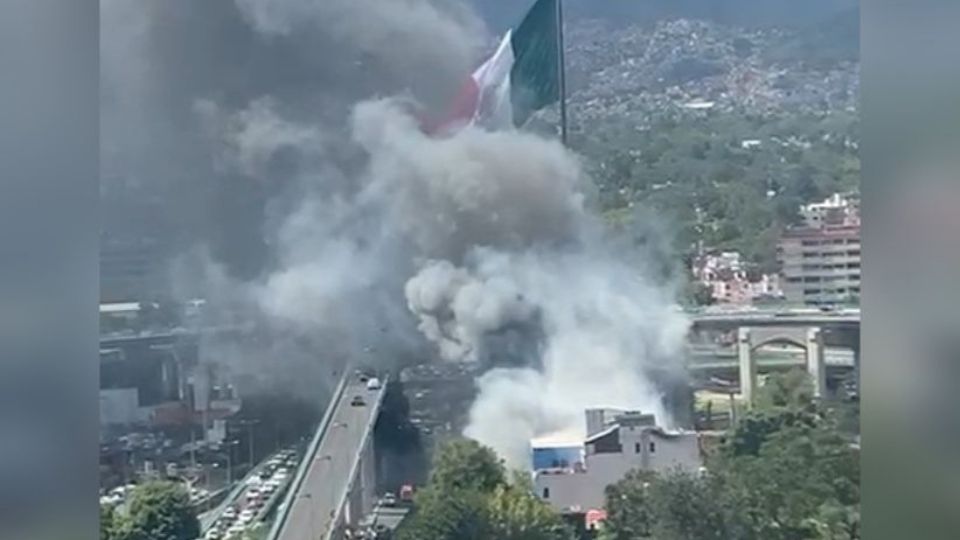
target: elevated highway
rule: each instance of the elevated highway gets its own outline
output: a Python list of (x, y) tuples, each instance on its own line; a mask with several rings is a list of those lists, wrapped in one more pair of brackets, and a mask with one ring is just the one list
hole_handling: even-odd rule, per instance
[(777, 326), (802, 326), (832, 328), (846, 330), (860, 329), (860, 309), (846, 309), (831, 311), (824, 311), (812, 309), (745, 309), (741, 310), (689, 311), (694, 330), (717, 329), (731, 329), (744, 326), (756, 327)]
[[(347, 374), (341, 381), (294, 480), (289, 493), (268, 538), (272, 540), (322, 540), (342, 538), (346, 526), (356, 524), (364, 514), (372, 509), (376, 498), (375, 487), (375, 467), (372, 434), (385, 390), (385, 384), (378, 389), (368, 390), (366, 384), (353, 374)], [(358, 395), (363, 403), (355, 401)]]
[[(688, 347), (688, 369), (692, 371), (738, 369), (739, 364), (738, 353), (735, 347), (701, 347)], [(804, 351), (791, 349), (760, 350), (756, 354), (758, 367), (781, 367), (804, 366), (805, 362)], [(841, 348), (827, 347), (824, 352), (825, 365), (829, 368), (853, 368), (855, 362), (854, 351), (848, 348)]]

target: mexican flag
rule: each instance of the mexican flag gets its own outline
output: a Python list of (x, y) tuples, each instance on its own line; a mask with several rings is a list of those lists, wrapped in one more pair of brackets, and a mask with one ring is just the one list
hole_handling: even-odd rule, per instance
[(492, 129), (500, 129), (509, 126), (522, 126), (534, 112), (560, 99), (561, 53), (558, 0), (537, 0), (518, 27), (507, 31), (493, 55), (477, 68), (463, 85), (450, 110), (440, 122), (425, 127), (429, 133), (453, 133), (467, 125), (476, 124)]

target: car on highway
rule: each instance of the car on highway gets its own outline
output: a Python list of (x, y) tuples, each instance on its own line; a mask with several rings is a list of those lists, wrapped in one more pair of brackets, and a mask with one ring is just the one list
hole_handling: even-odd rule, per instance
[(367, 404), (366, 403), (362, 396), (356, 395), (358, 396), (354, 396), (350, 403), (350, 405), (356, 407), (360, 406), (364, 406)]
[(412, 503), (414, 494), (414, 486), (410, 484), (406, 484), (400, 487), (400, 500), (406, 503)]
[(235, 506), (229, 506), (223, 511), (222, 516), (224, 518), (231, 519), (231, 520), (236, 518), (238, 512)]
[(251, 508), (245, 508), (239, 515), (237, 519), (238, 523), (242, 524), (246, 524), (252, 521), (256, 514), (255, 510)]
[(284, 479), (277, 476), (271, 478), (265, 482), (263, 487), (266, 489), (274, 490), (280, 487)]
[(371, 377), (366, 383), (367, 390), (377, 390), (381, 388), (381, 383), (379, 379), (375, 377)]
[(381, 500), (382, 505), (386, 507), (396, 507), (398, 500), (396, 495), (392, 493), (386, 493)]

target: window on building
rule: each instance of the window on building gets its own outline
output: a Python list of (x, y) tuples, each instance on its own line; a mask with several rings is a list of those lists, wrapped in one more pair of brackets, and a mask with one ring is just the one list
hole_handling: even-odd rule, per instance
[(860, 267), (860, 263), (858, 262), (856, 263), (848, 263), (847, 266), (848, 269), (859, 269)]
[(640, 453), (641, 449), (641, 445), (638, 441), (636, 444), (635, 442), (635, 453), (638, 454)]
[(788, 277), (787, 280), (788, 283), (799, 283), (801, 280), (801, 278), (799, 277)]
[(858, 249), (856, 250), (848, 250), (847, 253), (848, 256), (860, 256), (860, 250)]
[(651, 441), (649, 444), (649, 451), (650, 453), (654, 453), (655, 451), (655, 442)]
[(544, 487), (542, 493), (543, 494), (542, 497), (544, 499), (549, 499), (550, 495), (550, 491), (548, 487)]
[(819, 243), (815, 240), (803, 240), (801, 243), (802, 246), (815, 246)]

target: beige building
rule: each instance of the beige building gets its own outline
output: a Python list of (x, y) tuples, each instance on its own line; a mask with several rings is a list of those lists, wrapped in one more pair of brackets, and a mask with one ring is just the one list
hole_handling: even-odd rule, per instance
[(583, 443), (582, 460), (565, 467), (536, 470), (533, 475), (536, 495), (560, 512), (586, 512), (603, 508), (606, 487), (618, 481), (633, 469), (657, 471), (682, 470), (689, 472), (698, 472), (702, 466), (699, 438), (696, 433), (684, 431), (668, 431), (656, 426), (652, 415), (622, 411), (608, 423), (612, 411), (608, 409), (601, 411), (587, 411), (588, 436)]
[(789, 302), (820, 306), (832, 306), (847, 303), (859, 299), (861, 292), (861, 249), (859, 224), (815, 228), (809, 227), (785, 231), (777, 248), (781, 265), (782, 285), (785, 297)]

